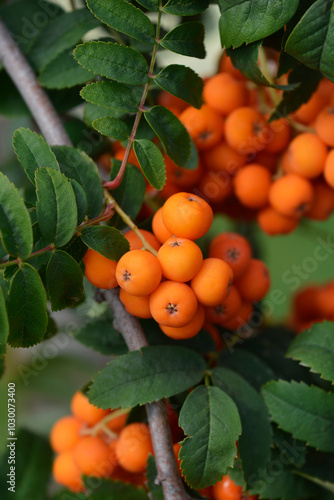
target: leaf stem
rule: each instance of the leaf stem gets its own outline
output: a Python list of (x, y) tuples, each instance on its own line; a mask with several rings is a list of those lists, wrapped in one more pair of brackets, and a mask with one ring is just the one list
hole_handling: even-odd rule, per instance
[(153, 72), (155, 64), (157, 52), (159, 47), (159, 40), (162, 11), (160, 9), (158, 16), (156, 31), (156, 41), (152, 53), (148, 74), (149, 78), (148, 82), (144, 86), (143, 91), (134, 122), (127, 144), (123, 159), (118, 173), (115, 178), (111, 181), (104, 182), (103, 185), (106, 188), (111, 190), (117, 188), (120, 184), (122, 180), (129, 157), (137, 132), (140, 121), (144, 111), (145, 102), (148, 94), (150, 84), (153, 78)]
[[(30, 254), (28, 258), (24, 260), (28, 260), (32, 258), (33, 257), (46, 253), (50, 251), (53, 251), (55, 247), (54, 244), (51, 244), (47, 246)], [(22, 261), (20, 258), (19, 258), (0, 264), (0, 269), (4, 268), (17, 264), (19, 265)]]
[(157, 256), (157, 251), (151, 246), (131, 219), (122, 209), (117, 203), (107, 190), (105, 190), (105, 195), (110, 205), (112, 204), (114, 209), (119, 215), (124, 222), (126, 224), (133, 230), (143, 244), (143, 249), (149, 251), (154, 255)]
[(107, 206), (104, 213), (94, 218), (82, 223), (77, 229), (75, 233), (75, 234), (79, 236), (84, 228), (87, 227), (98, 224), (100, 222), (109, 220), (113, 215), (114, 213), (113, 208), (114, 210), (114, 205), (115, 204), (111, 203), (107, 205)]

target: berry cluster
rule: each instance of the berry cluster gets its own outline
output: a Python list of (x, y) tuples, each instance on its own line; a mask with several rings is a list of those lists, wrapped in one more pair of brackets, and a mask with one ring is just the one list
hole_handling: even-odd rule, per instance
[(124, 254), (118, 262), (112, 261), (92, 250), (88, 250), (84, 258), (86, 277), (96, 286), (107, 289), (120, 286), (120, 298), (128, 312), (140, 318), (153, 318), (167, 336), (176, 339), (184, 339), (194, 337), (201, 329), (205, 321), (232, 329), (248, 321), (252, 313), (253, 303), (262, 299), (269, 289), (270, 281), (268, 270), (262, 261), (252, 258), (252, 251), (247, 239), (235, 233), (223, 233), (214, 238), (210, 246), (208, 258), (204, 258), (201, 250), (194, 240), (206, 234), (210, 227), (213, 219), (212, 209), (204, 199), (190, 193), (180, 192), (171, 196), (155, 214), (152, 223), (153, 234), (145, 230), (141, 232), (154, 254), (143, 247), (143, 243), (134, 231), (128, 231), (125, 235), (130, 244), (130, 251)]
[(56, 455), (53, 465), (53, 473), (55, 481), (74, 492), (80, 492), (85, 490), (81, 475), (103, 478), (110, 478), (132, 483), (137, 486), (142, 485), (145, 479), (143, 473), (145, 471), (148, 455), (153, 452), (149, 428), (145, 423), (132, 423), (126, 426), (127, 412), (120, 410), (111, 411), (98, 408), (89, 403), (87, 396), (78, 391), (74, 395), (71, 402), (72, 415), (63, 417), (54, 424), (51, 430), (50, 439), (51, 445)]
[(159, 100), (175, 113), (188, 130), (198, 150), (200, 160), (196, 170), (179, 169), (166, 155), (167, 183), (161, 194), (166, 197), (185, 188), (203, 197), (214, 207), (215, 213), (220, 212), (239, 218), (256, 219), (264, 232), (271, 235), (289, 233), (297, 227), (302, 216), (316, 220), (325, 220), (334, 209), (334, 137), (332, 130), (334, 122), (333, 107), (334, 100), (333, 83), (324, 79), (308, 103), (304, 105), (290, 119), (280, 118), (268, 123), (269, 114), (265, 111), (274, 105), (265, 102), (270, 99), (268, 91), (252, 87), (238, 71), (234, 69), (228, 57), (224, 56), (218, 73), (205, 81), (203, 94), (204, 103), (200, 109), (185, 106), (184, 102), (163, 94)]
[(333, 307), (334, 299), (334, 281), (331, 281), (322, 285), (310, 285), (304, 288), (295, 295), (294, 299), (292, 315), (290, 322), (293, 329), (298, 333), (299, 333), (310, 327), (314, 323), (321, 322), (325, 320), (334, 321), (334, 311)]

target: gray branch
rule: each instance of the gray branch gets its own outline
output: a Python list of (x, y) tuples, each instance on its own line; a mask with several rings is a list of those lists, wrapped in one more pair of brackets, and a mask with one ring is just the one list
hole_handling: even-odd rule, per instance
[(50, 145), (71, 145), (71, 142), (46, 92), (42, 89), (34, 72), (30, 65), (18, 47), (4, 23), (0, 17), (0, 59), (4, 67), (19, 91), (31, 112), (39, 128)]

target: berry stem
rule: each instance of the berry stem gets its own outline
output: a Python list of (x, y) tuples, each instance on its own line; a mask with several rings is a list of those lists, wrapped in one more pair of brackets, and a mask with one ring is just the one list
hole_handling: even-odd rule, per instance
[(96, 424), (93, 427), (85, 429), (82, 434), (85, 435), (89, 435), (96, 436), (101, 430), (107, 434), (110, 438), (114, 439), (118, 437), (117, 433), (110, 430), (107, 426), (108, 423), (121, 415), (128, 414), (131, 408), (126, 408), (124, 409), (119, 409), (114, 411), (107, 415), (101, 420)]
[(135, 233), (139, 238), (143, 244), (143, 249), (149, 251), (155, 256), (157, 256), (157, 252), (147, 241), (138, 228), (131, 219), (122, 209), (117, 203), (107, 190), (105, 190), (105, 196), (111, 206), (112, 203), (114, 209), (118, 213), (121, 218)]

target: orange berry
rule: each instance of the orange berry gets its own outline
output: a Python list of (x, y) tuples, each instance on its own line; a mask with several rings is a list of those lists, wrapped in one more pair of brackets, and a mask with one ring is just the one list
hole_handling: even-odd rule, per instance
[(71, 416), (65, 416), (57, 421), (53, 426), (50, 433), (50, 443), (53, 450), (57, 453), (59, 453), (73, 449), (76, 444), (80, 438), (80, 432), (83, 426), (83, 422), (75, 417)]
[(198, 307), (198, 303), (195, 295), (192, 289), (186, 284), (173, 281), (163, 281), (158, 287), (150, 296), (150, 309), (153, 317), (161, 326), (182, 327), (188, 324), (194, 317)]
[(268, 291), (270, 287), (270, 277), (268, 269), (265, 264), (261, 261), (257, 259), (252, 259), (247, 269), (243, 275), (235, 282), (235, 286), (236, 286), (243, 300), (252, 302), (259, 301), (265, 296)]
[(315, 220), (326, 220), (330, 216), (334, 209), (334, 192), (332, 188), (325, 182), (321, 179), (319, 179), (313, 182), (314, 196), (313, 202), (309, 210), (305, 214), (306, 217)]
[(272, 183), (269, 194), (269, 200), (272, 207), (282, 214), (288, 217), (300, 217), (310, 208), (313, 201), (314, 193), (312, 185), (310, 181), (295, 174), (286, 174)]
[(188, 131), (198, 149), (201, 150), (207, 149), (219, 143), (224, 134), (224, 122), (222, 116), (216, 111), (207, 105), (204, 104), (199, 110), (191, 106), (184, 110), (179, 117), (180, 120)]
[(202, 253), (198, 245), (191, 240), (184, 238), (178, 238), (174, 237), (167, 240), (161, 247), (157, 256), (161, 266), (163, 276), (170, 280), (181, 282), (186, 282), (192, 279), (197, 273), (202, 265), (203, 259)]
[(163, 221), (168, 230), (172, 232), (173, 235), (194, 240), (204, 235), (210, 229), (213, 219), (213, 212), (209, 204), (204, 200), (198, 196), (188, 193), (180, 192), (167, 199), (163, 207), (162, 213)]
[(124, 306), (128, 313), (134, 316), (141, 318), (151, 318), (152, 316), (150, 312), (149, 301), (149, 295), (143, 296), (138, 296), (132, 295), (127, 292), (121, 288), (120, 290), (119, 297)]
[(104, 410), (93, 405), (89, 402), (88, 397), (81, 392), (77, 391), (72, 398), (71, 403), (71, 410), (73, 415), (81, 421), (86, 423), (89, 426), (93, 426), (108, 414), (110, 413), (110, 410)]
[[(127, 421), (128, 415), (128, 413), (124, 413), (110, 420), (106, 423), (107, 428), (116, 433), (119, 434), (121, 430), (125, 427)], [(114, 410), (115, 413), (118, 410)]]
[(182, 446), (178, 443), (174, 443), (176, 444), (173, 444), (173, 450), (176, 462), (177, 462), (177, 465), (181, 472), (181, 460), (179, 458), (179, 454), (181, 447)]
[(158, 209), (158, 210), (154, 215), (152, 221), (152, 229), (155, 236), (162, 245), (165, 241), (173, 236), (171, 232), (167, 229), (163, 221), (162, 214), (162, 207)]
[(123, 255), (119, 261), (116, 268), (116, 278), (119, 286), (132, 295), (144, 296), (148, 295), (156, 289), (160, 282), (162, 275), (160, 263), (156, 257), (148, 251), (140, 250), (132, 250)]
[(205, 316), (207, 321), (217, 324), (221, 324), (236, 314), (240, 308), (242, 303), (240, 295), (237, 289), (233, 284), (230, 288), (230, 293), (221, 303), (216, 306), (207, 307), (205, 310)]
[(144, 472), (145, 471), (149, 454), (153, 454), (153, 450), (149, 427), (145, 424), (136, 422), (128, 425), (121, 431), (115, 447), (116, 455), (120, 465), (127, 471), (134, 473)]
[(242, 487), (237, 485), (228, 475), (224, 475), (222, 480), (217, 482), (213, 487), (213, 495), (215, 500), (241, 500), (242, 496)]
[(317, 177), (323, 172), (327, 154), (327, 148), (325, 144), (317, 135), (310, 133), (301, 133), (294, 138), (291, 142), (288, 149), (288, 153), (290, 156), (290, 164), (293, 172), (304, 177), (311, 178)]
[(316, 92), (314, 92), (308, 102), (300, 106), (300, 108), (294, 113), (293, 118), (302, 123), (307, 125), (312, 123), (316, 118), (321, 109), (326, 105), (326, 101), (319, 91), (319, 87)]
[(186, 102), (179, 98), (173, 95), (166, 91), (161, 91), (158, 96), (157, 99), (157, 104), (158, 104), (167, 108), (173, 111), (176, 110), (179, 112), (181, 112), (189, 106)]
[(246, 238), (238, 234), (230, 232), (222, 233), (216, 236), (212, 241), (209, 248), (209, 257), (218, 258), (224, 260), (232, 268), (234, 279), (239, 278), (246, 270), (250, 262), (252, 255), (252, 250), (250, 245)]
[(241, 154), (250, 155), (254, 155), (265, 148), (268, 141), (268, 130), (263, 116), (253, 108), (249, 107), (240, 107), (232, 112), (227, 118), (225, 124), (225, 132), (226, 142)]
[(258, 212), (257, 216), (257, 220), (259, 225), (264, 232), (269, 235), (274, 235), (287, 234), (292, 232), (298, 226), (300, 218), (296, 217), (288, 217), (280, 213), (272, 207), (267, 207)]
[(105, 289), (109, 289), (114, 288), (118, 286), (115, 274), (116, 270), (117, 262), (109, 259), (105, 257), (99, 253), (91, 249), (88, 249), (83, 259), (83, 261), (85, 268), (85, 275), (88, 280), (95, 286), (99, 288)]
[(225, 172), (220, 172), (208, 171), (204, 173), (204, 174), (198, 184), (197, 187), (202, 196), (203, 196), (212, 203), (220, 203), (230, 195), (233, 191), (232, 186), (230, 175)]
[(234, 67), (230, 57), (228, 56), (227, 55), (225, 51), (224, 52), (220, 59), (219, 63), (218, 72), (225, 72), (229, 73), (236, 78), (241, 80), (245, 80), (245, 78), (239, 70)]
[(202, 172), (202, 167), (199, 162), (195, 169), (190, 169), (182, 168), (178, 166), (165, 154), (164, 159), (166, 167), (166, 173), (168, 181), (173, 183), (174, 185), (179, 186), (183, 188), (191, 188), (197, 183), (201, 176)]
[(249, 208), (256, 209), (262, 208), (267, 205), (271, 183), (271, 174), (267, 168), (257, 164), (249, 164), (238, 171), (234, 179), (235, 194), (241, 203)]
[(197, 335), (201, 329), (204, 323), (205, 317), (204, 309), (202, 305), (198, 303), (198, 308), (196, 313), (192, 320), (186, 325), (182, 327), (174, 327), (159, 325), (161, 329), (167, 336), (177, 340), (182, 339), (186, 339), (191, 338)]
[[(129, 241), (130, 245), (130, 250), (135, 250), (142, 249), (143, 245), (143, 244), (139, 237), (133, 230), (128, 230), (124, 235), (125, 238)], [(160, 243), (154, 235), (150, 232), (146, 230), (140, 229), (139, 231), (146, 240), (155, 250), (159, 250), (160, 246)]]
[(277, 171), (278, 167), (278, 159), (276, 154), (263, 150), (256, 154), (255, 158), (252, 160), (252, 164), (253, 163), (259, 164), (267, 168), (270, 172), (274, 174)]
[(333, 134), (334, 118), (334, 107), (327, 107), (321, 110), (315, 121), (315, 129), (317, 134), (322, 141), (327, 145), (334, 148), (334, 138)]
[(228, 295), (230, 291), (230, 287), (233, 277), (233, 272), (230, 266), (223, 260), (215, 258), (205, 258), (199, 271), (191, 281), (191, 287), (200, 303), (206, 306), (215, 306), (221, 303)]
[(84, 474), (90, 476), (107, 478), (110, 475), (117, 464), (114, 459), (114, 455), (111, 451), (108, 445), (102, 438), (94, 436), (83, 436), (75, 447), (73, 453), (74, 460), (83, 475)]
[(327, 183), (330, 187), (334, 188), (334, 149), (332, 149), (328, 154), (325, 163), (324, 173), (324, 177)]
[(288, 145), (290, 140), (291, 134), (291, 128), (289, 122), (284, 118), (280, 118), (272, 121), (267, 125), (270, 133), (272, 133), (268, 135), (268, 140), (266, 146), (266, 151), (273, 153), (279, 153), (283, 151)]
[(236, 314), (229, 319), (225, 321), (224, 322), (221, 326), (222, 326), (231, 330), (235, 331), (237, 330), (250, 321), (253, 311), (253, 306), (252, 302), (243, 302), (240, 308)]
[(56, 456), (55, 460), (54, 460), (52, 469), (54, 478), (56, 482), (66, 487), (73, 492), (80, 492), (84, 491), (84, 486), (83, 482), (81, 478), (81, 474), (80, 470), (74, 461), (73, 452), (72, 450), (68, 451), (65, 451)]
[(334, 320), (334, 312), (333, 308), (334, 298), (334, 282), (330, 282), (318, 288), (316, 300), (318, 312), (322, 318), (332, 321)]
[(202, 152), (201, 157), (203, 160), (205, 166), (208, 170), (218, 172), (222, 171), (227, 173), (229, 176), (233, 176), (240, 168), (246, 164), (247, 156), (241, 154), (234, 149), (225, 142), (221, 142), (213, 147), (209, 149)]
[(236, 109), (247, 104), (248, 98), (248, 93), (244, 82), (236, 79), (228, 73), (221, 72), (208, 79), (204, 85), (203, 94), (204, 101), (213, 109), (225, 116), (229, 114)]

